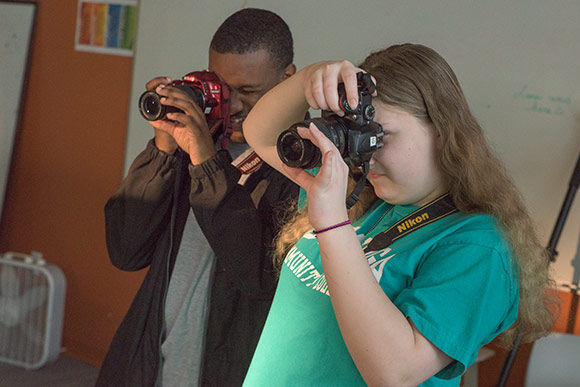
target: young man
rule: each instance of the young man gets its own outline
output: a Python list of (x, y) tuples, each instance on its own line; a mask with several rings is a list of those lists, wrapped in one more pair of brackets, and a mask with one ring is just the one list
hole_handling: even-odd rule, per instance
[(163, 104), (180, 108), (184, 113), (170, 113), (167, 121), (154, 121), (155, 137), (135, 160), (127, 176), (105, 207), (107, 244), (112, 264), (123, 270), (137, 270), (148, 267), (149, 271), (125, 318), (114, 337), (100, 373), (97, 386), (186, 386), (209, 385), (224, 386), (241, 385), (250, 362), (271, 303), (275, 288), (275, 276), (269, 249), (276, 230), (274, 206), (298, 195), (298, 187), (263, 162), (254, 173), (243, 175), (231, 162), (247, 148), (241, 129), (243, 120), (260, 97), (278, 83), (294, 74), (292, 36), (286, 23), (272, 12), (255, 9), (243, 9), (229, 17), (219, 28), (212, 39), (209, 52), (209, 66), (231, 90), (231, 135), (227, 150), (216, 150), (208, 124), (200, 108), (181, 90), (171, 87), (167, 78), (155, 78), (147, 84), (147, 89), (155, 89), (162, 97)]

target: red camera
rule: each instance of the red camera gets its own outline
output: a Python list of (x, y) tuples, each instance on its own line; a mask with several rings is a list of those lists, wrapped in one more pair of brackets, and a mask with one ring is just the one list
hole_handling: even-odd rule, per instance
[[(197, 104), (202, 110), (208, 120), (215, 121), (222, 119), (225, 121), (222, 127), (227, 127), (229, 122), (230, 98), (230, 90), (228, 86), (220, 81), (219, 77), (214, 72), (203, 70), (188, 73), (179, 80), (174, 81), (168, 84), (185, 91)], [(154, 91), (146, 91), (140, 96), (139, 103), (139, 111), (144, 118), (150, 121), (163, 120), (167, 120), (166, 113), (175, 112), (182, 112), (182, 110), (171, 106), (167, 106), (160, 103), (161, 96)]]

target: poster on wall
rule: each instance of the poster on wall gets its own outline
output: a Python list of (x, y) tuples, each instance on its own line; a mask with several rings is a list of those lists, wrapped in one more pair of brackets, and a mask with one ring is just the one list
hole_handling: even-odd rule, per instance
[(77, 19), (75, 41), (75, 49), (80, 51), (127, 56), (133, 56), (136, 27), (137, 7), (137, 0), (95, 1), (90, 1), (78, 0)]

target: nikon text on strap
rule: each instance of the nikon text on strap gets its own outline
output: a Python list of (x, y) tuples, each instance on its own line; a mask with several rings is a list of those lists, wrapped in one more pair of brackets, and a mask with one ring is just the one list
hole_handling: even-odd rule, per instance
[(422, 227), (438, 220), (457, 211), (452, 199), (448, 194), (444, 194), (436, 199), (406, 216), (397, 222), (388, 229), (381, 233), (376, 235), (365, 249), (364, 252), (377, 251), (386, 248), (396, 240)]

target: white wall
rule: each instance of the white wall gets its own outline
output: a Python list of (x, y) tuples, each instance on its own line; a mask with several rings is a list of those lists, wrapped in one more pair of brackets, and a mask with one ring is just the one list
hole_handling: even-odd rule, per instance
[[(137, 100), (148, 80), (157, 75), (167, 75), (177, 78), (190, 71), (207, 67), (207, 51), (212, 35), (223, 20), (244, 5), (272, 10), (284, 18), (291, 28), (295, 41), (295, 62), (299, 68), (314, 61), (325, 59), (347, 59), (358, 63), (372, 50), (403, 42), (421, 43), (432, 47), (444, 56), (455, 70), (474, 112), (485, 128), (490, 139), (504, 160), (538, 222), (543, 241), (547, 244), (568, 187), (569, 180), (580, 153), (580, 1), (511, 0), (464, 1), (450, 0), (418, 1), (375, 0), (371, 1), (320, 0), (316, 1), (299, 0), (289, 1), (259, 0), (220, 2), (205, 0), (141, 0), (131, 105), (129, 120), (126, 169), (152, 135), (152, 129), (140, 116), (137, 109)], [(580, 232), (580, 203), (574, 203), (558, 246), (559, 255), (553, 267), (557, 278), (570, 282), (574, 271), (571, 263), (576, 253)]]
[(0, 218), (1, 218), (5, 193), (9, 175), (14, 140), (17, 134), (18, 120), (21, 109), (21, 98), (26, 74), (29, 45), (31, 41), (36, 5), (31, 3), (23, 4), (0, 2), (0, 9)]

